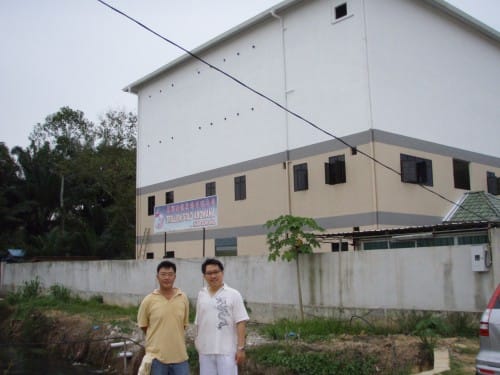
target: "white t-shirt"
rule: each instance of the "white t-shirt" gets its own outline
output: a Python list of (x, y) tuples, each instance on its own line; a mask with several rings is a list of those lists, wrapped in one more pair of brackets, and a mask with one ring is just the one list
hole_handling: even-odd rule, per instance
[(225, 284), (211, 297), (206, 286), (199, 292), (197, 300), (195, 324), (197, 327), (197, 335), (195, 340), (195, 344), (199, 354), (234, 354), (237, 350), (237, 336), (236, 323), (249, 320), (249, 318), (241, 294), (236, 290)]

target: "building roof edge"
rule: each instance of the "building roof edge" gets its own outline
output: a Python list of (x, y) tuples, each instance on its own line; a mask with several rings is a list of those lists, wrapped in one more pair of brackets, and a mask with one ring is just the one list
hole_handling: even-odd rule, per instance
[[(284, 0), (251, 18), (241, 23), (190, 51), (193, 54), (197, 55), (219, 43), (230, 38), (243, 31), (267, 19), (274, 18), (273, 14), (284, 10), (295, 4), (304, 0)], [(427, 3), (461, 21), (471, 26), (483, 34), (493, 39), (500, 43), (500, 32), (492, 28), (454, 6), (443, 0), (423, 0)], [(126, 92), (137, 94), (141, 86), (155, 77), (169, 70), (190, 58), (190, 54), (186, 53), (150, 73), (126, 86), (122, 90)]]
[(445, 0), (423, 0), (426, 2), (457, 19), (474, 28), (478, 31), (487, 36), (491, 38), (497, 42), (500, 42), (500, 32), (487, 25), (469, 14), (465, 12), (454, 6)]
[[(277, 13), (284, 10), (297, 3), (304, 1), (305, 0), (285, 0), (267, 9), (245, 21), (231, 28), (190, 51), (193, 54), (197, 55), (219, 43), (230, 38), (243, 31), (251, 27), (268, 19), (274, 18)], [(140, 86), (157, 76), (167, 71), (192, 57), (190, 54), (186, 53), (139, 79), (131, 83), (122, 89), (123, 91), (137, 94)]]

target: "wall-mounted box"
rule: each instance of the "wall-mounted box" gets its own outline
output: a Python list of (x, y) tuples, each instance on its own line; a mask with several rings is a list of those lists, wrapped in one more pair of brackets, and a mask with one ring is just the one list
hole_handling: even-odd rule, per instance
[(480, 245), (476, 246), (471, 246), (471, 253), (472, 271), (477, 272), (484, 272), (489, 270), (488, 259), (489, 261), (488, 246), (486, 245)]

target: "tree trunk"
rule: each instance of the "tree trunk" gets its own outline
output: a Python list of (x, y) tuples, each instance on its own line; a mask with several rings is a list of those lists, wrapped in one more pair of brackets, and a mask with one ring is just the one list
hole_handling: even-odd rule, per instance
[(300, 274), (299, 265), (299, 254), (297, 251), (296, 262), (297, 281), (298, 289), (299, 305), (300, 311), (301, 321), (304, 321), (304, 314), (302, 297), (301, 286)]

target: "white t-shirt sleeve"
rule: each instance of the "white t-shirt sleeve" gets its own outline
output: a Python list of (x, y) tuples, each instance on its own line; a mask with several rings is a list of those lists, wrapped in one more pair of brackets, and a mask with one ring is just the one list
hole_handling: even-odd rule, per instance
[(233, 307), (233, 311), (234, 323), (238, 323), (242, 321), (248, 321), (249, 317), (244, 304), (244, 301), (241, 295), (238, 291), (234, 290), (236, 294), (234, 303)]

